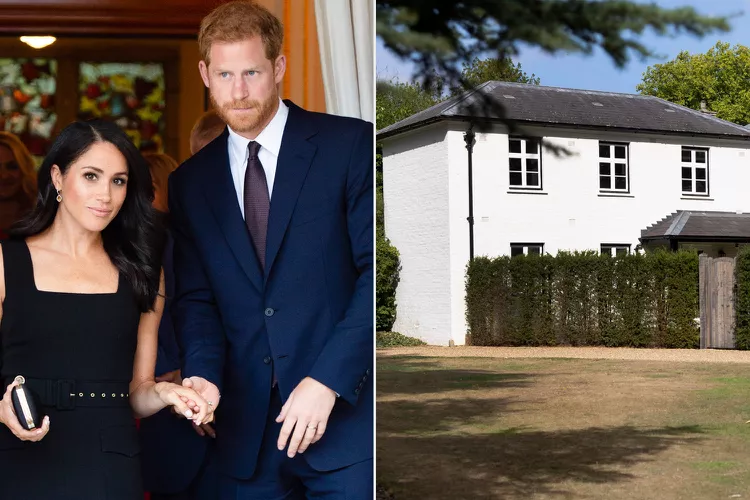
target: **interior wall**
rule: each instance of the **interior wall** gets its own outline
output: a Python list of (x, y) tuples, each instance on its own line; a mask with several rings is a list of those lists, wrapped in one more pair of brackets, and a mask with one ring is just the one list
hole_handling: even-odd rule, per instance
[[(148, 38), (127, 38), (109, 37), (99, 38), (60, 36), (54, 44), (42, 49), (33, 49), (20, 42), (16, 36), (0, 36), (0, 57), (28, 57), (55, 58), (59, 59), (57, 96), (58, 120), (57, 131), (75, 119), (78, 99), (78, 89), (71, 83), (77, 70), (75, 60), (124, 60), (144, 62), (152, 60), (163, 61), (177, 78), (167, 78), (168, 140), (164, 149), (181, 162), (189, 157), (189, 135), (194, 123), (206, 109), (205, 89), (198, 71), (199, 54), (197, 43), (198, 26), (195, 26), (196, 37)], [(287, 73), (280, 89), (282, 98), (290, 99), (299, 106), (314, 111), (325, 112), (325, 100), (315, 19), (314, 0), (259, 0), (284, 23), (285, 41), (283, 52), (287, 58)], [(0, 1), (0, 15), (7, 2)]]

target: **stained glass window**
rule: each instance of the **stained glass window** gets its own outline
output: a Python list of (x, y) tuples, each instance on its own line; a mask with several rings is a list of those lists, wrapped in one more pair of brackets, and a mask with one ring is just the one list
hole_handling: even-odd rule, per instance
[(57, 68), (57, 60), (18, 58), (20, 59), (0, 58), (0, 129), (17, 135), (25, 144), (39, 165), (49, 149), (57, 118), (55, 103)]
[(164, 152), (164, 136), (165, 82), (163, 65), (158, 63), (99, 63), (83, 62), (79, 68), (79, 91), (80, 97), (78, 119), (104, 118), (113, 121), (123, 129), (142, 152)]

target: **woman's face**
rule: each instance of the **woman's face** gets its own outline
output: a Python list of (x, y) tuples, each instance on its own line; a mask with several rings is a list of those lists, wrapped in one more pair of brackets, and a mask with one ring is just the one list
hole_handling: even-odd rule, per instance
[(107, 142), (96, 142), (82, 156), (72, 163), (63, 177), (55, 164), (52, 169), (52, 178), (56, 189), (61, 190), (62, 199), (58, 216), (62, 215), (70, 217), (86, 230), (93, 232), (101, 232), (118, 214), (124, 202), (127, 192), (128, 170), (126, 159), (115, 146)]
[(15, 197), (21, 189), (22, 181), (22, 174), (19, 166), (10, 148), (4, 145), (0, 145), (0, 201), (11, 199)]

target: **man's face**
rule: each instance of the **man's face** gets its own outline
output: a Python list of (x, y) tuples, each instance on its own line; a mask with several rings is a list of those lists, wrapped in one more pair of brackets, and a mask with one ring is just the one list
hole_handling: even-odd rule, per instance
[(199, 67), (204, 83), (209, 89), (211, 99), (217, 113), (233, 130), (249, 139), (254, 139), (270, 121), (277, 110), (279, 97), (277, 85), (281, 82), (285, 72), (285, 59), (282, 54), (273, 61), (266, 58), (264, 46), (260, 37), (256, 36), (240, 42), (230, 43), (214, 43), (210, 50), (210, 65), (200, 62)]

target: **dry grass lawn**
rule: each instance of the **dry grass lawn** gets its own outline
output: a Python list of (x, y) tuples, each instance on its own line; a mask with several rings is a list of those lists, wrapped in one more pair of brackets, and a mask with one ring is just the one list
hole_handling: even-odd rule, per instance
[(750, 417), (750, 363), (707, 363), (668, 361), (573, 359), (508, 359), (488, 357), (436, 357), (427, 349), (400, 356), (398, 349), (378, 351), (377, 376), (377, 481), (398, 500), (483, 499), (715, 499), (750, 498)]

